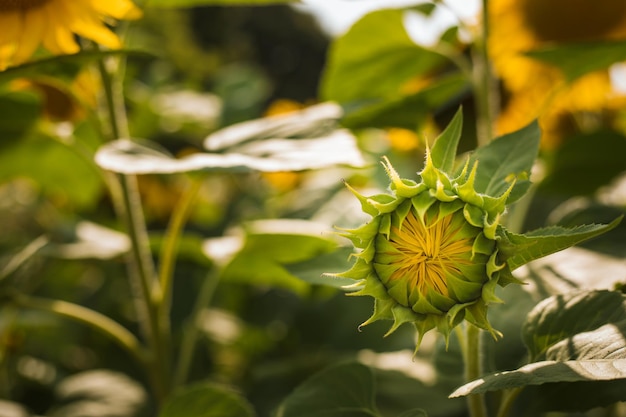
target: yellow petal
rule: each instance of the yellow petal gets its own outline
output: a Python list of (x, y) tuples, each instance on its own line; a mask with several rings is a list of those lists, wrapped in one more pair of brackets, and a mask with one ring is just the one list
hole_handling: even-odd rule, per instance
[(109, 0), (105, 1), (101, 0), (91, 0), (91, 4), (92, 8), (104, 16), (110, 16), (119, 19), (139, 19), (142, 15), (142, 11), (134, 5), (131, 1), (125, 0)]
[(28, 60), (33, 54), (41, 43), (47, 24), (46, 13), (43, 8), (33, 8), (33, 9), (24, 14), (23, 24), (24, 28), (20, 35), (17, 48), (13, 57), (13, 63), (17, 64)]
[(22, 26), (22, 19), (19, 12), (2, 12), (0, 15), (0, 28), (2, 28), (0, 31), (0, 45), (5, 45), (15, 43), (19, 37)]

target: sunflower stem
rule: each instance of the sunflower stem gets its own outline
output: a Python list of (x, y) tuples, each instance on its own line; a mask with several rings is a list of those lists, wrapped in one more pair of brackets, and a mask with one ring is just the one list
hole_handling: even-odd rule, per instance
[[(131, 250), (128, 267), (129, 277), (134, 296), (140, 327), (148, 345), (149, 354), (145, 365), (157, 403), (161, 404), (168, 392), (170, 365), (167, 352), (170, 336), (169, 332), (162, 332), (159, 325), (159, 302), (162, 298), (160, 294), (161, 290), (150, 253), (148, 236), (136, 177), (129, 175), (116, 175), (111, 195), (118, 214), (124, 221), (131, 243)], [(98, 68), (103, 84), (105, 103), (110, 130), (109, 135), (111, 140), (129, 136), (121, 88), (115, 81), (102, 59), (98, 63)]]
[(494, 80), (492, 76), (488, 51), (489, 19), (488, 4), (489, 0), (482, 0), (482, 14), (481, 31), (477, 39), (472, 55), (474, 65), (473, 68), (473, 81), (477, 115), (477, 141), (479, 146), (487, 144), (493, 137), (493, 128), (494, 112), (496, 101), (496, 88), (494, 88)]
[[(482, 354), (481, 331), (479, 328), (467, 322), (466, 328), (465, 341), (465, 379), (467, 383), (479, 379), (482, 374)], [(468, 408), (470, 417), (487, 417), (487, 412), (483, 394), (474, 394), (467, 397)]]

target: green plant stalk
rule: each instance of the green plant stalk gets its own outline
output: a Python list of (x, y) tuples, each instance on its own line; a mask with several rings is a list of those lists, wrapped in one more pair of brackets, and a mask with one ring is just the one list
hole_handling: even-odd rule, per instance
[[(117, 175), (119, 187), (116, 186), (112, 193), (113, 198), (121, 200), (114, 203), (125, 223), (131, 243), (131, 255), (129, 261), (129, 278), (131, 282), (131, 287), (134, 291), (138, 317), (142, 332), (147, 342), (149, 350), (148, 360), (145, 364), (157, 402), (161, 403), (168, 394), (169, 374), (169, 364), (164, 347), (169, 346), (169, 334), (165, 335), (159, 330), (159, 321), (158, 306), (154, 300), (160, 300), (160, 287), (149, 251), (149, 242), (135, 175)], [(118, 139), (128, 135), (125, 113), (120, 93), (114, 86), (114, 81), (102, 60), (99, 60), (98, 67), (104, 87), (106, 109), (108, 113), (111, 139)]]
[(193, 310), (186, 322), (179, 353), (178, 361), (175, 369), (174, 378), (174, 387), (184, 384), (187, 380), (189, 371), (193, 358), (194, 348), (197, 342), (199, 331), (199, 322), (202, 312), (211, 302), (219, 281), (219, 268), (213, 267), (209, 272), (203, 282)]
[(128, 330), (115, 321), (106, 316), (91, 309), (69, 302), (25, 295), (21, 294), (15, 296), (12, 300), (20, 307), (44, 311), (63, 316), (88, 325), (110, 338), (127, 351), (141, 363), (145, 363), (147, 358), (147, 353), (137, 338)]
[[(464, 357), (465, 363), (465, 378), (466, 382), (470, 382), (479, 378), (482, 376), (482, 354), (481, 331), (479, 328), (471, 324), (467, 323), (466, 328)], [(470, 417), (487, 417), (487, 412), (483, 394), (475, 394), (467, 396), (467, 401)]]
[(185, 225), (191, 213), (192, 208), (202, 184), (202, 178), (198, 179), (192, 179), (192, 184), (186, 191), (175, 207), (171, 216), (160, 253), (159, 279), (161, 292), (160, 312), (165, 320), (169, 315), (171, 303), (174, 269), (181, 235)]
[(488, 0), (482, 0), (482, 17), (481, 31), (472, 52), (473, 64), (473, 75), (474, 95), (476, 103), (477, 119), (477, 140), (479, 147), (486, 144), (493, 139), (493, 127), (496, 90), (494, 87), (494, 81), (491, 72), (488, 51), (488, 38), (489, 32), (488, 28), (489, 24), (488, 17)]
[(202, 178), (197, 179), (192, 179), (192, 183), (183, 195), (175, 207), (170, 219), (163, 243), (161, 247), (159, 272), (160, 292), (154, 295), (159, 309), (158, 314), (158, 325), (159, 337), (163, 345), (163, 354), (168, 356), (163, 358), (169, 364), (172, 362), (171, 357), (171, 326), (170, 319), (173, 284), (174, 269), (180, 241), (180, 238), (202, 184)]

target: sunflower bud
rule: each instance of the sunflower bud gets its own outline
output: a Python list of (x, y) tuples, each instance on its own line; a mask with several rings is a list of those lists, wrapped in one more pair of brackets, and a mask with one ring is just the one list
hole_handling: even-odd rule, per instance
[(351, 295), (367, 295), (375, 298), (375, 312), (363, 325), (382, 319), (392, 319), (393, 324), (388, 334), (404, 323), (414, 323), (419, 333), (418, 347), (423, 335), (434, 327), (447, 338), (453, 328), (464, 320), (490, 332), (494, 337), (498, 335), (487, 320), (487, 305), (501, 302), (495, 295), (496, 286), (512, 282), (510, 274), (500, 274), (506, 265), (499, 257), (497, 229), (513, 184), (500, 196), (493, 197), (474, 191), (477, 163), (470, 169), (469, 161), (458, 176), (453, 177), (436, 167), (428, 153), (425, 167), (419, 174), (421, 183), (401, 178), (386, 158), (383, 163), (391, 182), (392, 195), (384, 194), (368, 197), (363, 196), (348, 185), (348, 187), (360, 201), (364, 211), (373, 216), (372, 220), (358, 229), (341, 231), (340, 235), (350, 239), (359, 251), (354, 254), (356, 261), (352, 269), (337, 276), (358, 280)]

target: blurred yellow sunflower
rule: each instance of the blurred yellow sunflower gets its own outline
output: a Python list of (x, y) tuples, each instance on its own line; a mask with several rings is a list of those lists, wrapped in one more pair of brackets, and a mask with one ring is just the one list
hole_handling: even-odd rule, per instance
[(505, 104), (498, 121), (498, 134), (512, 132), (538, 117), (544, 131), (543, 146), (548, 149), (557, 146), (559, 139), (556, 127), (560, 124), (556, 119), (563, 120), (564, 115), (597, 111), (609, 107), (617, 97), (613, 91), (608, 71), (598, 71), (582, 77), (568, 85), (559, 69), (524, 56), (524, 52), (554, 44), (604, 40), (626, 39), (626, 1), (619, 0), (491, 0), (489, 12), (489, 48), (495, 71), (502, 80), (505, 88)]
[(16, 65), (24, 62), (30, 58), (40, 45), (54, 54), (69, 54), (78, 52), (80, 48), (76, 40), (75, 34), (110, 48), (117, 48), (121, 46), (119, 38), (104, 24), (109, 18), (120, 19), (133, 19), (141, 16), (141, 12), (130, 0), (0, 0), (0, 61), (0, 70), (10, 65)]

